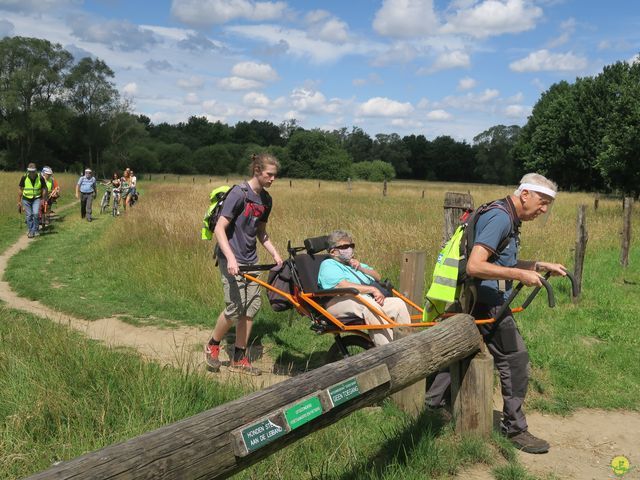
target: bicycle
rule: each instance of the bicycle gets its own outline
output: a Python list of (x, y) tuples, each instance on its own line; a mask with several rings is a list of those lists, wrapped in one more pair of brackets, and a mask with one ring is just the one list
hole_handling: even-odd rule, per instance
[(120, 190), (118, 189), (114, 189), (112, 193), (113, 193), (113, 197), (112, 216), (116, 217), (120, 215), (119, 208), (120, 201), (121, 197)]
[(107, 188), (102, 198), (100, 206), (100, 213), (103, 214), (106, 212), (109, 207), (111, 195), (112, 191), (111, 188)]

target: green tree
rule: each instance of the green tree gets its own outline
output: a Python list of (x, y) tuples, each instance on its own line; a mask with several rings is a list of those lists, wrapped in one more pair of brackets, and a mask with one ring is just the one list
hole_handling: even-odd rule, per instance
[(395, 178), (395, 172), (392, 165), (386, 162), (379, 160), (367, 161), (354, 163), (351, 167), (352, 177), (357, 179), (361, 179), (375, 182), (379, 182)]
[(32, 150), (38, 134), (49, 131), (52, 125), (51, 108), (59, 94), (65, 73), (72, 60), (72, 55), (60, 45), (36, 38), (16, 37), (5, 37), (0, 42), (0, 133), (12, 153), (17, 159), (18, 167), (23, 168), (32, 158)]
[(344, 143), (344, 147), (351, 157), (354, 162), (370, 161), (372, 157), (372, 151), (373, 141), (369, 135), (360, 128), (354, 126), (350, 134), (347, 135)]
[(233, 157), (224, 145), (211, 145), (202, 147), (192, 153), (191, 162), (196, 172), (201, 174), (212, 175), (226, 175), (235, 170), (236, 163)]
[(412, 173), (412, 178), (422, 180), (430, 178), (429, 175), (430, 170), (429, 156), (431, 145), (424, 135), (411, 135), (403, 137), (402, 141), (410, 153), (407, 161)]
[(167, 144), (163, 143), (156, 144), (156, 149), (161, 171), (179, 174), (188, 174), (193, 172), (193, 166), (191, 162), (192, 151), (185, 145), (178, 143)]
[(346, 151), (339, 146), (335, 137), (329, 133), (318, 130), (311, 131), (296, 131), (289, 140), (287, 147), (288, 163), (282, 166), (283, 176), (303, 178), (314, 178), (330, 180), (345, 180), (350, 174), (351, 161)]
[(67, 102), (77, 114), (76, 122), (77, 132), (87, 152), (86, 160), (91, 167), (99, 169), (101, 151), (109, 145), (109, 137), (108, 124), (116, 114), (122, 111), (122, 106), (119, 101), (119, 94), (112, 81), (114, 73), (103, 60), (85, 57), (72, 68), (65, 80), (65, 86), (67, 90)]
[(521, 170), (514, 159), (512, 151), (522, 127), (515, 125), (508, 126), (502, 125), (497, 125), (492, 127), (476, 136), (473, 140), (475, 145), (475, 156), (476, 162), (475, 169), (475, 173), (478, 179), (486, 183), (501, 184), (507, 185), (517, 183), (521, 174)]
[(379, 134), (375, 135), (375, 140), (372, 145), (371, 152), (372, 158), (379, 159), (393, 165), (395, 171), (399, 178), (411, 178), (411, 169), (408, 162), (410, 155), (410, 151), (402, 141), (398, 134), (393, 133), (391, 134)]
[(640, 66), (637, 62), (631, 65), (625, 62), (620, 62), (605, 68), (598, 80), (604, 83), (605, 97), (610, 100), (607, 104), (608, 108), (608, 116), (603, 128), (602, 147), (597, 157), (596, 165), (609, 187), (618, 189), (625, 193), (638, 195), (640, 191)]

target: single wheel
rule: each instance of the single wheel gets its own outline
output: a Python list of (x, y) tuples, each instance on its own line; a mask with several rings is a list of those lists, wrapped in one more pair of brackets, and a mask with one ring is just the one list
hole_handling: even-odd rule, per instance
[(100, 213), (103, 214), (105, 213), (109, 205), (109, 197), (108, 192), (105, 192), (105, 193), (102, 198), (101, 205)]
[[(373, 342), (368, 337), (366, 338), (362, 336), (353, 334), (354, 335), (350, 335), (337, 337), (335, 342), (332, 344), (327, 353), (327, 363), (331, 363), (363, 352), (374, 347)], [(338, 342), (342, 342), (347, 352), (346, 357), (343, 352), (342, 352)]]

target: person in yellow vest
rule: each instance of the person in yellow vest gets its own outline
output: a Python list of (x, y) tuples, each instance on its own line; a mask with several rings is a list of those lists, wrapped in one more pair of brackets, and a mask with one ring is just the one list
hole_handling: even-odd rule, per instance
[(38, 217), (40, 208), (40, 204), (42, 200), (47, 198), (47, 187), (44, 179), (37, 171), (35, 163), (28, 163), (27, 172), (21, 179), (19, 183), (19, 191), (18, 204), (25, 213), (26, 221), (28, 232), (28, 237), (32, 238), (39, 235), (39, 221)]

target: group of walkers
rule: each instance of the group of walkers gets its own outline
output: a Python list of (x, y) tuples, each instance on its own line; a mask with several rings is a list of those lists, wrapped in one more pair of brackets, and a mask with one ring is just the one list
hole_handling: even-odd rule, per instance
[(19, 184), (18, 208), (20, 212), (24, 212), (27, 229), (27, 234), (28, 238), (33, 238), (40, 235), (40, 225), (46, 226), (48, 222), (47, 212), (51, 211), (52, 206), (60, 196), (60, 188), (57, 182), (53, 176), (53, 170), (46, 165), (39, 174), (35, 163), (29, 163), (27, 169), (27, 173), (21, 177)]
[[(217, 245), (215, 251), (221, 275), (226, 308), (218, 316), (212, 337), (205, 346), (205, 360), (210, 370), (219, 372), (221, 341), (234, 323), (236, 328), (235, 349), (228, 370), (253, 375), (261, 375), (260, 370), (252, 365), (247, 350), (253, 320), (261, 305), (259, 286), (240, 275), (240, 267), (258, 263), (257, 242), (263, 245), (278, 267), (284, 262), (265, 230), (273, 204), (267, 191), (277, 176), (280, 162), (271, 155), (263, 154), (253, 157), (251, 165), (251, 179), (233, 188), (226, 198), (214, 229)], [(534, 220), (550, 209), (556, 197), (557, 184), (541, 175), (531, 173), (524, 176), (514, 193), (498, 201), (502, 206), (482, 214), (476, 224), (472, 250), (467, 265), (467, 273), (475, 283), (479, 296), (471, 314), (481, 318), (498, 310), (511, 293), (514, 280), (533, 287), (542, 287), (540, 272), (549, 272), (553, 275), (566, 276), (565, 267), (559, 263), (519, 260), (519, 230), (521, 223)], [(502, 415), (502, 433), (520, 450), (530, 453), (545, 453), (550, 448), (548, 443), (529, 433), (523, 406), (529, 380), (529, 357), (525, 343), (510, 311), (501, 321), (480, 326), (480, 331), (494, 359), (500, 378), (504, 405)], [(318, 288), (356, 288), (363, 297), (370, 297), (369, 301), (400, 323), (410, 322), (405, 306), (398, 305), (394, 298), (385, 296), (374, 284), (381, 277), (373, 268), (355, 258), (355, 245), (352, 235), (338, 229), (329, 236), (328, 250), (331, 257), (321, 263)], [(359, 315), (366, 324), (381, 323), (374, 312), (345, 295), (331, 300), (327, 309), (337, 317)], [(449, 384), (447, 372), (442, 372), (427, 392), (428, 406), (435, 409), (449, 406), (445, 393)], [(392, 340), (392, 333), (369, 329), (375, 344), (382, 345)]]
[[(126, 168), (122, 176), (115, 172), (110, 180), (101, 183), (110, 190), (114, 204), (114, 212), (118, 215), (120, 214), (119, 207), (121, 199), (124, 199), (123, 205), (125, 209), (133, 205), (138, 196), (137, 189), (137, 178), (134, 173), (130, 168)], [(93, 221), (92, 210), (92, 203), (97, 195), (97, 181), (91, 169), (87, 168), (84, 173), (79, 179), (76, 186), (76, 198), (80, 200), (81, 214), (81, 218), (85, 219), (89, 222)]]
[[(24, 212), (28, 238), (33, 238), (39, 236), (41, 227), (48, 225), (48, 217), (47, 213), (51, 213), (51, 208), (60, 196), (60, 187), (53, 175), (53, 170), (46, 165), (39, 173), (35, 163), (29, 163), (26, 174), (22, 176), (19, 182), (19, 188), (18, 207), (20, 212)], [(121, 199), (124, 199), (123, 203), (125, 208), (132, 206), (138, 197), (136, 176), (131, 168), (126, 168), (122, 177), (115, 171), (112, 179), (105, 183), (111, 190), (113, 197), (114, 205), (118, 205)], [(75, 194), (76, 199), (80, 200), (80, 209), (81, 217), (89, 222), (93, 221), (92, 204), (97, 195), (97, 181), (91, 169), (87, 167), (76, 183)]]

